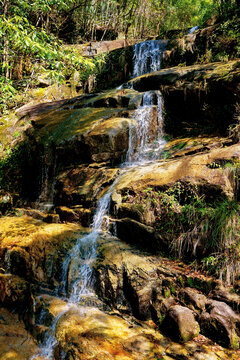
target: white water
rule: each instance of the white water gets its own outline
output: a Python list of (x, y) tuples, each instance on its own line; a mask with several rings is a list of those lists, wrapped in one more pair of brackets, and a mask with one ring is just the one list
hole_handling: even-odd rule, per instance
[[(90, 233), (78, 239), (75, 246), (69, 253), (63, 264), (62, 273), (62, 280), (63, 285), (56, 289), (56, 296), (59, 292), (63, 294), (63, 299), (67, 302), (64, 310), (54, 321), (48, 334), (41, 348), (41, 356), (52, 360), (55, 346), (58, 344), (55, 335), (56, 327), (59, 320), (66, 312), (73, 308), (76, 308), (78, 303), (84, 298), (85, 302), (95, 296), (93, 288), (93, 276), (92, 267), (96, 258), (97, 248), (97, 240), (104, 226), (108, 231), (109, 220), (108, 216), (112, 191), (122, 175), (131, 166), (150, 161), (158, 157), (165, 144), (163, 137), (163, 103), (160, 91), (149, 91), (144, 93), (141, 107), (135, 110), (133, 117), (135, 121), (133, 126), (129, 128), (129, 147), (127, 155), (127, 162), (121, 165), (122, 170), (120, 174), (108, 191), (99, 201), (92, 225)], [(161, 63), (161, 53), (159, 56), (159, 51), (161, 42), (154, 41), (152, 42), (148, 41), (141, 44), (137, 44), (134, 57), (135, 63), (134, 69), (136, 73), (159, 70)], [(77, 275), (72, 284), (69, 280), (69, 274), (71, 270), (71, 266), (75, 266), (75, 272)], [(147, 62), (147, 66), (140, 64), (143, 60)], [(72, 264), (77, 258), (77, 264)], [(38, 355), (31, 358), (35, 359)]]
[(134, 61), (133, 78), (140, 76), (147, 73), (157, 71), (161, 69), (161, 65), (162, 57), (164, 51), (166, 47), (166, 41), (153, 40), (151, 41), (147, 41), (139, 43), (134, 45)]
[(130, 127), (129, 136), (129, 146), (127, 156), (127, 160), (129, 164), (135, 164), (144, 163), (156, 159), (159, 155), (166, 143), (163, 136), (163, 105), (162, 96), (160, 91), (149, 91), (144, 93), (143, 97), (142, 106), (135, 110), (133, 117), (135, 121), (134, 120), (134, 125)]
[(36, 203), (36, 208), (40, 210), (45, 212), (49, 212), (54, 206), (54, 192), (56, 181), (56, 156), (53, 154), (50, 155), (48, 154), (45, 155), (44, 163), (42, 167), (42, 174), (41, 185), (40, 194), (38, 199)]
[(188, 34), (192, 34), (193, 33), (199, 29), (199, 26), (196, 26), (192, 27), (190, 30), (189, 28)]
[[(109, 211), (110, 201), (113, 185), (112, 185), (107, 193), (99, 200), (97, 209), (92, 224), (92, 231), (88, 234), (78, 239), (75, 246), (71, 250), (63, 264), (63, 272), (62, 276), (64, 285), (63, 289), (66, 294), (66, 289), (68, 282), (68, 273), (71, 260), (78, 257), (80, 260), (78, 268), (78, 275), (71, 287), (68, 291), (69, 295), (66, 306), (63, 312), (56, 317), (46, 338), (41, 347), (41, 352), (40, 356), (44, 356), (48, 359), (53, 359), (54, 347), (58, 344), (55, 335), (56, 327), (59, 320), (63, 315), (78, 304), (83, 297), (86, 298), (94, 296), (92, 278), (92, 266), (96, 258), (97, 243), (97, 239), (102, 229), (104, 221), (106, 220), (106, 224), (107, 230), (109, 224), (108, 217), (106, 216)], [(34, 355), (31, 360), (35, 359), (40, 355)]]
[(96, 258), (97, 243), (97, 239), (102, 229), (105, 220), (105, 225), (107, 231), (110, 223), (107, 215), (109, 211), (110, 202), (112, 190), (112, 185), (108, 192), (99, 200), (97, 209), (93, 220), (91, 232), (87, 235), (79, 239), (78, 240), (75, 246), (70, 253), (68, 257), (69, 259), (67, 266), (64, 270), (65, 276), (64, 282), (67, 283), (68, 279), (67, 278), (68, 265), (72, 259), (77, 257), (82, 259), (79, 268), (79, 274), (77, 278), (71, 286), (71, 289), (68, 289), (70, 303), (78, 303), (81, 299), (84, 295), (84, 297), (93, 295), (92, 282), (92, 267), (93, 263)]

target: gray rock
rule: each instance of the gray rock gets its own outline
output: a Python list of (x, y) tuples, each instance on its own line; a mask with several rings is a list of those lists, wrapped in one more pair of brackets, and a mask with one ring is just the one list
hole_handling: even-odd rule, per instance
[(205, 305), (207, 301), (207, 300), (206, 296), (205, 296), (194, 289), (190, 288), (185, 288), (180, 291), (180, 297), (186, 305), (189, 305), (193, 307), (193, 309), (205, 311)]
[(193, 311), (185, 307), (179, 305), (175, 305), (170, 307), (162, 324), (163, 331), (170, 337), (175, 340), (185, 342), (191, 340), (195, 337), (199, 335), (200, 329), (199, 325), (195, 318)]
[(200, 319), (201, 332), (209, 338), (223, 346), (228, 347), (235, 349), (239, 349), (239, 340), (240, 316), (233, 311), (226, 303), (218, 301), (210, 300), (206, 305), (206, 312), (202, 313)]

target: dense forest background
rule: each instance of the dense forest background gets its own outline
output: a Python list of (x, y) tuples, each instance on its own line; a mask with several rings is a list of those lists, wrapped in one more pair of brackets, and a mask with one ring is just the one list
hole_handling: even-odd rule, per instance
[[(103, 59), (82, 57), (74, 47), (62, 46), (68, 44), (79, 44), (94, 41), (121, 39), (137, 39), (141, 40), (157, 38), (167, 38), (172, 31), (180, 32), (194, 26), (205, 26), (220, 22), (231, 22), (239, 16), (240, 0), (115, 0), (102, 1), (98, 0), (36, 0), (32, 1), (26, 0), (1, 0), (0, 5), (1, 9), (0, 28), (0, 112), (5, 112), (17, 92), (33, 86), (38, 74), (50, 71), (50, 76), (60, 83), (71, 76), (75, 70), (79, 71), (81, 78), (86, 78), (95, 71), (98, 64)], [(230, 36), (236, 36), (236, 32), (233, 27)]]

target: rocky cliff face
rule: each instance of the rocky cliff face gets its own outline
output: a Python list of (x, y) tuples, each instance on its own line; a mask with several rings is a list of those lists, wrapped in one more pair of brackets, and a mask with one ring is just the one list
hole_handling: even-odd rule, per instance
[[(181, 359), (238, 359), (240, 339), (239, 290), (239, 170), (240, 148), (237, 139), (237, 104), (239, 100), (239, 60), (227, 62), (165, 69), (133, 79), (121, 88), (103, 93), (79, 96), (70, 100), (23, 108), (18, 111), (18, 117), (25, 130), (23, 142), (1, 163), (1, 182), (0, 211), (4, 214), (17, 205), (22, 207), (10, 216), (0, 218), (0, 273), (1, 305), (9, 310), (3, 310), (3, 339), (0, 343), (1, 358), (30, 359), (34, 353), (37, 359)], [(17, 311), (28, 330), (42, 345), (41, 351), (30, 337), (29, 348), (19, 345), (14, 334), (23, 334), (23, 324), (20, 320), (7, 348), (5, 340), (15, 319), (8, 311)], [(144, 113), (147, 120), (147, 137), (144, 129), (134, 126), (140, 115), (135, 110), (146, 107), (146, 90), (152, 109)], [(78, 288), (88, 290), (84, 283), (87, 276), (95, 292), (83, 292), (77, 302), (71, 301)], [(96, 249), (85, 240), (95, 238), (97, 233)], [(137, 151), (144, 151), (144, 162), (134, 155)], [(118, 165), (134, 160), (134, 166)], [(94, 263), (88, 256), (89, 252), (94, 253)], [(229, 124), (235, 136), (229, 136)], [(83, 229), (93, 223), (93, 230)], [(164, 105), (159, 101), (160, 89)], [(96, 218), (96, 208), (102, 219)], [(98, 199), (109, 199), (104, 204)], [(168, 136), (163, 140), (163, 130)]]

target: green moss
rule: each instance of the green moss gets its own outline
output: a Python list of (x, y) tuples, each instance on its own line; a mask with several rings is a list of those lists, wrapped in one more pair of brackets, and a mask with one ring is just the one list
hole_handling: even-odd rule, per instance
[(90, 108), (83, 108), (81, 109), (63, 110), (60, 112), (54, 112), (45, 116), (40, 118), (39, 120), (35, 121), (36, 135), (39, 141), (47, 145), (51, 143), (58, 145), (62, 142), (70, 139), (75, 136), (79, 136), (92, 129), (93, 125), (100, 121), (108, 118), (121, 111), (118, 109)]
[(239, 338), (236, 333), (235, 330), (232, 334), (230, 347), (235, 350), (238, 350), (239, 348), (239, 344), (240, 346), (239, 342)]
[(164, 298), (166, 298), (166, 299), (170, 298), (171, 294), (171, 293), (170, 289), (166, 288), (164, 290)]

